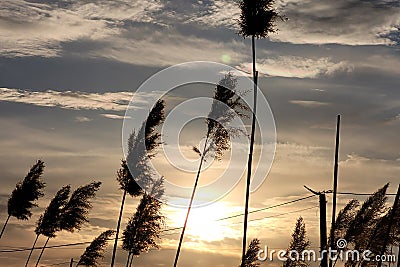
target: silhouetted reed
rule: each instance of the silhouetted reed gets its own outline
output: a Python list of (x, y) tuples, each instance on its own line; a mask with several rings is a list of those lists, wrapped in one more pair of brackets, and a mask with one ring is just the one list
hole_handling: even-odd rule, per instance
[(43, 190), (46, 184), (40, 180), (45, 166), (43, 161), (39, 160), (33, 165), (28, 173), (22, 182), (17, 183), (16, 188), (12, 192), (10, 197), (8, 201), (8, 216), (0, 234), (0, 240), (11, 216), (21, 220), (28, 220), (32, 215), (31, 210), (33, 207), (37, 207), (36, 201), (41, 197), (44, 196)]

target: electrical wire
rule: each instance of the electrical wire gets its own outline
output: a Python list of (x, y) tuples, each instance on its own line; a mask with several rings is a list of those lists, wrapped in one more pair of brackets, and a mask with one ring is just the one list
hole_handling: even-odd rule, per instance
[[(274, 208), (279, 207), (301, 201), (317, 196), (315, 195), (310, 195), (305, 197), (304, 197), (285, 202), (278, 204), (262, 208), (251, 211), (248, 213), (255, 213)], [(249, 222), (263, 220), (269, 218), (277, 217), (293, 213), (313, 209), (319, 206), (314, 206), (303, 209), (293, 211), (265, 217), (249, 220)], [(45, 247), (48, 249), (74, 246), (90, 244), (92, 242), (90, 241), (86, 242), (71, 243), (49, 246)], [(31, 248), (20, 248), (12, 249), (10, 246), (10, 249), (6, 249), (0, 250), (0, 253), (4, 253), (21, 252), (31, 250)], [(339, 192), (336, 194), (344, 195), (367, 196), (374, 194), (372, 193), (366, 193), (344, 192)], [(237, 214), (230, 216), (225, 217), (215, 220), (217, 221), (221, 221), (239, 217), (245, 215), (242, 213)], [(176, 227), (174, 228), (170, 228), (162, 230), (162, 232), (167, 232), (182, 229), (182, 227)], [(391, 196), (395, 196), (396, 194), (387, 193), (386, 195)], [(44, 247), (35, 247), (35, 250), (41, 249)], [(236, 222), (231, 224), (237, 224)]]
[[(270, 206), (263, 208), (257, 209), (249, 212), (249, 214), (255, 213), (266, 210), (274, 208), (279, 207), (290, 204), (300, 201), (305, 200), (316, 196), (314, 195), (310, 195), (308, 196), (296, 199), (278, 204)], [(239, 213), (241, 214), (237, 214), (221, 218), (216, 220), (217, 221), (221, 221), (234, 218), (239, 217), (244, 215), (244, 213)], [(162, 232), (166, 232), (171, 231), (182, 229), (182, 227), (177, 227), (173, 228), (169, 228), (162, 231)]]
[[(308, 199), (313, 197), (317, 197), (314, 195), (308, 195), (310, 196), (300, 198), (286, 202), (267, 207), (254, 210), (249, 212), (249, 214), (250, 214), (266, 210), (282, 206), (294, 203), (300, 201)], [(241, 214), (238, 214), (222, 218), (221, 218), (216, 221), (220, 221), (229, 219), (239, 217), (244, 215), (244, 213), (239, 213)]]
[[(344, 195), (348, 195), (363, 196), (369, 196), (374, 194), (372, 193), (362, 193), (346, 192), (337, 192), (337, 194)], [(396, 194), (394, 193), (386, 193), (386, 196), (396, 196)]]

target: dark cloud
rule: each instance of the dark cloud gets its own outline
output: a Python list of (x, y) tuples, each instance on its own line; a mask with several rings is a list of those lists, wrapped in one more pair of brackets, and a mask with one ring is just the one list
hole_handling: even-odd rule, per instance
[[(145, 37), (157, 34), (147, 31), (152, 28), (177, 38), (188, 35), (209, 41), (210, 45), (216, 42), (232, 42), (241, 39), (233, 33), (237, 32), (236, 20), (240, 12), (236, 2), (219, 0), (209, 1), (164, 1), (132, 2), (124, 0), (114, 1), (27, 1), (20, 0), (5, 2), (0, 14), (2, 18), (0, 22), (0, 35), (7, 36), (2, 53), (7, 56), (33, 56), (52, 57), (70, 53), (86, 57), (90, 56), (110, 58), (115, 60), (146, 64), (138, 58), (123, 58), (124, 53), (116, 55), (115, 50), (127, 50), (126, 53), (130, 53), (127, 47), (139, 42)], [(280, 33), (270, 37), (276, 41), (295, 43), (320, 44), (332, 43), (358, 45), (397, 44), (399, 20), (398, 22), (399, 7), (397, 3), (392, 1), (308, 1), (300, 1), (280, 0), (277, 5), (290, 20), (285, 23), (279, 23)], [(163, 45), (154, 45), (154, 40), (147, 40), (153, 44), (148, 49), (144, 46), (135, 48), (156, 52), (161, 49), (168, 49), (175, 54), (173, 47), (175, 43), (165, 39)], [(196, 47), (187, 38), (180, 41), (185, 50), (195, 51)], [(175, 63), (174, 57), (169, 57), (164, 64)]]
[(298, 2), (299, 1), (287, 1), (283, 0), (278, 2), (281, 9), (289, 19), (289, 22), (280, 24), (282, 30), (280, 35), (273, 38), (283, 41), (298, 43), (333, 43), (355, 45), (382, 44), (388, 44), (394, 41), (390, 38), (385, 38), (396, 27), (400, 24), (399, 17), (399, 5), (394, 1), (361, 1), (357, 0), (349, 1), (316, 1), (310, 0)]

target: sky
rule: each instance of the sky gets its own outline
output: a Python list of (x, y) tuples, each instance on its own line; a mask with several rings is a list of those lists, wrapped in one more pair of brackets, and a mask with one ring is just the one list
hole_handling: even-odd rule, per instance
[[(210, 61), (225, 64), (246, 72), (251, 70), (250, 40), (239, 36), (237, 22), (240, 13), (237, 2), (229, 0), (156, 0), (152, 1), (104, 0), (35, 0), (0, 0), (0, 220), (5, 221), (7, 214), (7, 200), (16, 183), (21, 180), (38, 158), (46, 163), (43, 179), (46, 183), (45, 194), (29, 221), (19, 221), (12, 217), (0, 244), (1, 249), (30, 247), (33, 242), (35, 222), (57, 190), (63, 185), (70, 184), (74, 188), (94, 180), (103, 182), (87, 222), (78, 233), (61, 232), (49, 245), (90, 241), (103, 230), (115, 228), (122, 192), (117, 188), (116, 173), (124, 156), (121, 137), (124, 115), (130, 101), (139, 109), (146, 105), (149, 96), (135, 93), (138, 87), (151, 76), (167, 67), (190, 61)], [(400, 133), (400, 5), (398, 1), (384, 0), (300, 0), (276, 0), (276, 7), (289, 21), (277, 22), (278, 33), (257, 41), (257, 66), (260, 75), (259, 86), (271, 108), (276, 128), (276, 150), (271, 170), (260, 188), (251, 195), (251, 210), (259, 209), (311, 195), (302, 185), (318, 190), (329, 190), (332, 186), (335, 126), (337, 113), (342, 115), (339, 163), (339, 192), (371, 193), (390, 181), (389, 193), (395, 193), (399, 181)], [(240, 262), (242, 217), (215, 222), (220, 218), (242, 213), (244, 200), (244, 178), (232, 190), (213, 204), (193, 210), (180, 259), (180, 266), (236, 266)], [(249, 238), (258, 238), (271, 248), (287, 248), (296, 219), (302, 215), (313, 247), (318, 248), (318, 202), (316, 196), (303, 201), (251, 214), (249, 226)], [(151, 251), (134, 259), (138, 266), (171, 266), (178, 242), (179, 231), (163, 232), (160, 250)], [(77, 259), (86, 246), (75, 246), (67, 248), (48, 249), (43, 257), (43, 266), (67, 266), (70, 258)], [(190, 146), (199, 144), (205, 130), (201, 120), (187, 125), (180, 140), (181, 151), (191, 159)], [(190, 187), (195, 177), (172, 168), (161, 152), (153, 161), (167, 179)], [(177, 102), (199, 96), (211, 96), (212, 87), (181, 87), (166, 99), (168, 113)], [(166, 229), (183, 226), (185, 209), (165, 205)], [(4, 253), (0, 254), (0, 266), (22, 266), (28, 252)], [(212, 174), (224, 168), (229, 160), (225, 158), (220, 162), (213, 162), (200, 185), (210, 182)], [(137, 199), (128, 198), (123, 219), (124, 225), (135, 210)], [(124, 266), (126, 254), (120, 249), (117, 255), (118, 266)], [(339, 208), (346, 204), (350, 196), (339, 195)], [(111, 249), (109, 245), (102, 266), (109, 265)], [(328, 215), (332, 200), (328, 194)]]

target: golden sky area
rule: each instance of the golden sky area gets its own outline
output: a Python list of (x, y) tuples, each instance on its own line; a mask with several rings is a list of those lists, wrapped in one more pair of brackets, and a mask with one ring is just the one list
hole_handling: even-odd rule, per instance
[[(23, 266), (35, 237), (34, 230), (36, 222), (58, 189), (69, 183), (73, 189), (94, 180), (103, 182), (89, 215), (89, 222), (73, 233), (61, 232), (50, 241), (41, 261), (41, 266), (68, 266), (71, 258), (77, 260), (89, 242), (104, 230), (116, 228), (122, 193), (116, 180), (116, 173), (124, 156), (121, 136), (125, 112), (131, 100), (130, 108), (141, 111), (152, 100), (153, 94), (135, 93), (143, 82), (166, 67), (189, 61), (208, 61), (226, 64), (243, 72), (243, 77), (251, 71), (251, 43), (237, 34), (236, 20), (240, 12), (234, 1), (224, 0), (197, 1), (193, 0), (155, 1), (66, 1), (1, 0), (0, 12), (0, 223), (7, 219), (7, 201), (15, 185), (39, 158), (46, 164), (43, 179), (46, 183), (45, 196), (39, 200), (30, 220), (21, 222), (12, 217), (0, 242), (0, 267)], [(275, 6), (290, 19), (286, 22), (278, 22), (279, 33), (257, 41), (257, 67), (259, 71), (259, 88), (269, 103), (276, 126), (276, 151), (270, 171), (261, 186), (251, 195), (248, 238), (260, 238), (262, 246), (277, 249), (286, 249), (297, 218), (303, 216), (312, 248), (317, 250), (319, 245), (319, 219), (318, 198), (305, 189), (304, 184), (317, 191), (332, 189), (336, 115), (341, 114), (339, 166), (339, 193), (372, 193), (389, 181), (389, 193), (395, 195), (400, 173), (400, 109), (399, 6), (396, 1), (302, 1), (278, 0)], [(238, 183), (213, 203), (192, 210), (178, 266), (239, 266), (241, 251), (245, 187), (242, 162), (227, 151), (221, 161), (209, 159), (200, 178), (200, 187), (215, 181), (229, 165)], [(184, 126), (178, 139), (180, 144), (165, 143), (151, 163), (170, 182), (190, 190), (196, 173), (179, 170), (163, 152), (167, 149), (182, 154), (188, 167), (196, 167), (198, 158), (191, 147), (200, 145), (206, 132), (204, 120), (197, 118)], [(134, 259), (134, 266), (172, 266), (186, 209), (164, 204), (165, 223), (160, 241), (160, 249), (145, 253)], [(212, 96), (213, 86), (195, 84), (179, 87), (165, 97), (167, 114), (181, 103), (189, 99)], [(136, 209), (138, 198), (127, 197), (122, 220), (122, 230)], [(365, 196), (338, 194), (338, 210), (352, 198), (364, 200)], [(112, 249), (111, 241), (99, 266), (109, 266)], [(119, 246), (116, 266), (125, 266), (126, 254)], [(196, 200), (208, 200), (216, 188), (196, 194)], [(259, 128), (255, 148), (257, 161), (263, 146)], [(327, 222), (329, 226), (333, 195), (327, 194)], [(188, 202), (178, 194), (169, 197), (183, 204)], [(270, 167), (266, 162), (259, 162), (261, 169)], [(243, 123), (249, 130), (250, 120), (244, 118)], [(387, 206), (391, 205), (395, 197), (389, 196)], [(40, 237), (38, 246), (44, 245), (45, 238)], [(32, 265), (40, 252), (34, 251)], [(193, 112), (204, 107), (193, 106)], [(248, 152), (238, 144), (244, 155)], [(281, 266), (278, 261), (268, 265)]]

